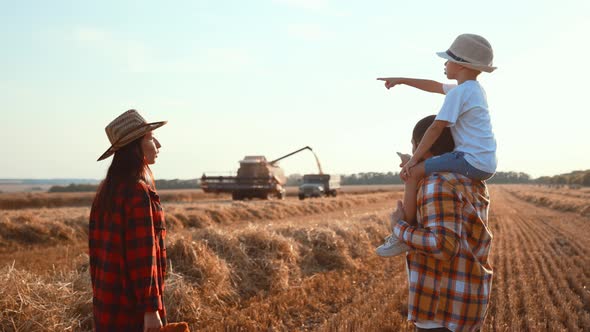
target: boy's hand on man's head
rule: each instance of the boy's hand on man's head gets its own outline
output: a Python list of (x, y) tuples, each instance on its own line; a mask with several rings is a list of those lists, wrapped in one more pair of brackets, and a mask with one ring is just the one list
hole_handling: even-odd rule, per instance
[(401, 78), (397, 78), (394, 77), (390, 78), (377, 78), (377, 80), (384, 81), (385, 81), (385, 86), (388, 90), (396, 85), (402, 84), (402, 80)]

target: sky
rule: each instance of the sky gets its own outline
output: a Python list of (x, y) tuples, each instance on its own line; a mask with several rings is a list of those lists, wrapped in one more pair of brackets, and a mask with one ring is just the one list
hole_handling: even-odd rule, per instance
[[(0, 158), (0, 178), (103, 178), (111, 160), (95, 161), (110, 145), (103, 128), (126, 109), (136, 109), (149, 121), (168, 120), (168, 124), (153, 132), (163, 146), (153, 170), (158, 179), (191, 179), (203, 175), (235, 172), (244, 155), (264, 155), (271, 160), (308, 145), (314, 149), (326, 173), (399, 172), (397, 151), (409, 153), (412, 127), (420, 118), (437, 113), (445, 97), (402, 86), (387, 90), (376, 77), (399, 76), (425, 78), (451, 84), (444, 75), (444, 60), (434, 54), (447, 49), (458, 34), (475, 33), (484, 36), (493, 45), (495, 73), (479, 75), (487, 94), (493, 128), (498, 144), (498, 171), (526, 172), (534, 177), (590, 168), (590, 108), (588, 104), (590, 4), (587, 0), (557, 1), (534, 0), (481, 2), (437, 1), (224, 0), (208, 1), (0, 1), (0, 103), (2, 154)], [(312, 153), (304, 151), (280, 162), (286, 174), (317, 172)]]

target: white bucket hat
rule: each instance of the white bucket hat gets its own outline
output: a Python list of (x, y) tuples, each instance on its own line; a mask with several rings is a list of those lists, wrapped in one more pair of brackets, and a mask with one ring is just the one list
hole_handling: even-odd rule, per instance
[(99, 161), (107, 158), (121, 148), (151, 131), (162, 126), (168, 122), (164, 121), (148, 123), (137, 111), (132, 109), (125, 112), (112, 121), (112, 122), (104, 128), (111, 144), (111, 147), (96, 160)]
[(489, 42), (484, 38), (478, 35), (472, 34), (463, 34), (458, 36), (447, 51), (443, 52), (437, 52), (437, 55), (443, 58), (461, 65), (465, 67), (490, 73), (498, 68), (493, 66), (493, 51)]

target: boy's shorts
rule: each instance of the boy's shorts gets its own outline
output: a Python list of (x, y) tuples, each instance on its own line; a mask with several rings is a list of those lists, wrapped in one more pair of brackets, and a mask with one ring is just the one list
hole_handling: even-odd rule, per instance
[(464, 152), (454, 151), (437, 156), (425, 160), (425, 173), (427, 176), (436, 172), (449, 172), (458, 173), (475, 180), (488, 180), (495, 174), (479, 170), (468, 163), (464, 157)]

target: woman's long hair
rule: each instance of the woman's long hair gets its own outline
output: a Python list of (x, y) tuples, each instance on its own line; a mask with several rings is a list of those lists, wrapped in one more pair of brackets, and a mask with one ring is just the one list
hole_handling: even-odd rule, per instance
[[(141, 147), (142, 136), (116, 151), (111, 164), (109, 168), (105, 179), (100, 185), (95, 198), (94, 207), (103, 212), (111, 212), (114, 206), (114, 199), (118, 186), (123, 183), (133, 184), (141, 180), (147, 180), (145, 175), (152, 174), (145, 160)], [(151, 180), (146, 183), (151, 183)]]

